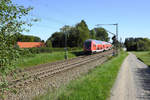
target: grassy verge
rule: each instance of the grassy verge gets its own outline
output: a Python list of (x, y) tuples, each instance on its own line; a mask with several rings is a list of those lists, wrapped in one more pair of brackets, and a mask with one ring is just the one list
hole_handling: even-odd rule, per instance
[(86, 75), (81, 77), (76, 80), (72, 81), (66, 86), (63, 86), (65, 87), (59, 89), (52, 93), (53, 92), (49, 92), (45, 95), (35, 98), (35, 100), (106, 100), (110, 95), (110, 91), (115, 81), (117, 74), (122, 63), (124, 59), (127, 55), (128, 54), (124, 52), (120, 52), (122, 53), (118, 55), (119, 56), (113, 58), (107, 62), (100, 66), (99, 66), (91, 71)]
[[(29, 57), (23, 57), (18, 61), (17, 66), (20, 68), (24, 68), (33, 66), (46, 63), (53, 62), (60, 60), (64, 60), (64, 52), (53, 52), (51, 53), (45, 53), (35, 54), (32, 58), (31, 56)], [(76, 57), (76, 54), (69, 52), (68, 53), (68, 58), (71, 58)]]
[(140, 52), (133, 52), (139, 59), (149, 66), (150, 66), (150, 51), (144, 51)]

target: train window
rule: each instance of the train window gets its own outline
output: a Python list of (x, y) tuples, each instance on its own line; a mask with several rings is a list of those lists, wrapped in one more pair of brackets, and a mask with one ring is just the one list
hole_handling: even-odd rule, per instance
[(94, 45), (93, 43), (93, 47), (96, 47), (95, 43)]
[(88, 47), (86, 48), (91, 47), (91, 41), (88, 41), (84, 43), (85, 47)]

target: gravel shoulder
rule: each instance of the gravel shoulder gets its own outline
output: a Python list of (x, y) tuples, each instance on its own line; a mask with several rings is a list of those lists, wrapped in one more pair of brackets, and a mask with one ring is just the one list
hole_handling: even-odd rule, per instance
[(111, 95), (110, 100), (150, 100), (150, 68), (145, 65), (144, 63), (137, 59), (137, 58), (134, 54), (130, 53), (129, 54), (124, 61), (118, 75), (115, 83), (111, 91)]

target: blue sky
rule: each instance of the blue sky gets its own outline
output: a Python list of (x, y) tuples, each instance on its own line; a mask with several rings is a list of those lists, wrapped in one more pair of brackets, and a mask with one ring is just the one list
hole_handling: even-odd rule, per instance
[[(30, 32), (26, 33), (26, 31), (24, 34), (39, 36), (41, 39), (45, 40), (50, 37), (53, 32), (59, 31), (60, 28), (65, 25), (69, 25), (73, 26), (77, 23), (84, 19), (89, 27), (89, 29), (90, 29), (94, 28), (96, 24), (111, 24), (118, 23), (119, 25), (119, 37), (122, 37), (123, 39), (127, 37), (146, 37), (150, 38), (150, 0), (14, 0), (12, 1), (20, 5), (24, 5), (26, 7), (30, 6), (34, 7), (34, 9), (29, 15), (36, 18), (41, 19), (39, 22), (32, 24), (34, 25), (30, 28)], [(115, 27), (113, 26), (102, 26), (111, 32), (115, 32)]]

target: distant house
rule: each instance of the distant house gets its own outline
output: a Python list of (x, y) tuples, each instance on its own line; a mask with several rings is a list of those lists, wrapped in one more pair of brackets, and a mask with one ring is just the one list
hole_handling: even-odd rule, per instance
[(17, 42), (17, 45), (21, 48), (27, 48), (40, 47), (44, 47), (46, 45), (42, 42)]

